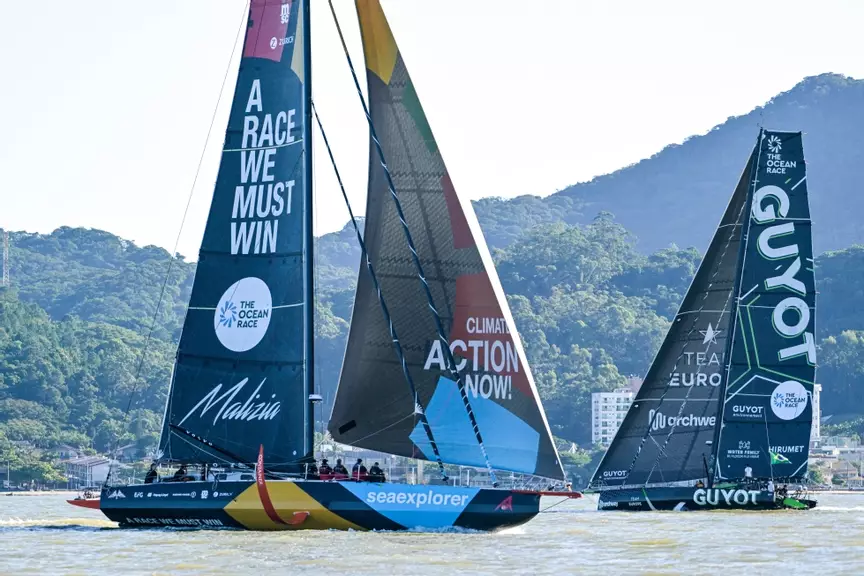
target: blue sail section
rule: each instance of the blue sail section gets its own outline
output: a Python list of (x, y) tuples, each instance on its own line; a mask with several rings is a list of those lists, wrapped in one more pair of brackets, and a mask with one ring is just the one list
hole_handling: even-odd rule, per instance
[(307, 388), (309, 368), (306, 351), (309, 297), (306, 281), (311, 232), (305, 223), (308, 209), (305, 192), (307, 185), (305, 127), (306, 109), (304, 52), (308, 49), (303, 32), (302, 2), (295, 0), (252, 0), (239, 74), (225, 137), (220, 167), (201, 248), (190, 302), (181, 337), (160, 445), (164, 459), (198, 462), (214, 462), (213, 454), (173, 433), (169, 425), (179, 426), (252, 463), (262, 443), (269, 469), (289, 468), (310, 456), (312, 447), (307, 428), (310, 416)]
[[(531, 426), (490, 398), (480, 396), (471, 399), (471, 406), (478, 424), (487, 439), (485, 445), (492, 467), (530, 474), (534, 473), (539, 450), (540, 434)], [(483, 467), (485, 462), (469, 420), (465, 417), (461, 399), (456, 383), (442, 375), (425, 413), (434, 434), (443, 461), (453, 464)], [(424, 454), (431, 455), (431, 446), (422, 425), (418, 423), (410, 435), (411, 439)]]

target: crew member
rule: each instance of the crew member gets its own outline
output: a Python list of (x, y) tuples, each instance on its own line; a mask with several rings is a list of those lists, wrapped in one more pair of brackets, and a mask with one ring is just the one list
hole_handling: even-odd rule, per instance
[(157, 462), (152, 462), (150, 468), (145, 477), (144, 482), (146, 484), (154, 483), (158, 479)]
[(700, 480), (698, 480), (695, 486), (697, 488), (704, 488), (704, 483)]
[(368, 480), (371, 482), (385, 482), (386, 480), (383, 470), (379, 466), (379, 462), (374, 462), (372, 466), (369, 470)]
[(322, 458), (321, 465), (318, 473), (322, 476), (328, 476), (328, 477), (332, 475), (333, 471), (329, 464), (327, 458)]
[(318, 479), (319, 475), (319, 471), (317, 466), (314, 460), (311, 463), (307, 464), (306, 471), (306, 479)]
[(362, 459), (358, 458), (352, 469), (352, 473), (351, 478), (357, 480), (365, 480), (367, 476), (367, 471), (366, 467), (362, 464)]
[(337, 459), (336, 465), (333, 468), (333, 475), (343, 475), (348, 476), (348, 471), (342, 463), (342, 459)]
[(186, 464), (181, 464), (177, 471), (174, 474), (172, 480), (177, 482), (185, 480), (187, 473), (187, 468)]

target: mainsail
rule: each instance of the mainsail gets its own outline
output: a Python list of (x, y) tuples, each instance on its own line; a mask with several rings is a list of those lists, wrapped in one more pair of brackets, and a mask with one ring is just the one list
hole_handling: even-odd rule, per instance
[(809, 205), (801, 133), (762, 131), (758, 149), (758, 165), (751, 190), (752, 206), (748, 211), (748, 221), (734, 337), (731, 347), (731, 361), (725, 393), (717, 454), (718, 478), (739, 479), (744, 477), (798, 479), (806, 476), (812, 419), (812, 398), (816, 365), (814, 268)]
[(160, 442), (163, 459), (186, 462), (214, 462), (219, 456), (200, 443), (174, 431), (177, 425), (248, 462), (255, 462), (262, 443), (270, 470), (286, 469), (310, 457), (312, 415), (309, 402), (311, 348), (311, 246), (307, 107), (308, 35), (303, 34), (302, 2), (295, 0), (251, 0), (240, 69), (222, 152), (222, 159), (200, 252), (190, 303), (179, 346)]
[(618, 432), (589, 484), (591, 490), (652, 485), (672, 485), (706, 478), (719, 411), (726, 350), (734, 304), (735, 279), (739, 267), (742, 227), (747, 211), (747, 192), (756, 157), (753, 151), (706, 253), (662, 344)]
[[(356, 0), (366, 60), (370, 114), (402, 204), (435, 303), (442, 320), (492, 467), (562, 479), (563, 472), (525, 355), (492, 261), (471, 206), (457, 195), (378, 0)], [(364, 240), (399, 336), (417, 394), (414, 398), (407, 387), (372, 283), (365, 269), (360, 271), (348, 343), (329, 429), (337, 441), (399, 455), (431, 460), (431, 445), (417, 415), (424, 410), (445, 463), (484, 466), (484, 459), (451, 373), (419, 280), (374, 146), (371, 153)]]

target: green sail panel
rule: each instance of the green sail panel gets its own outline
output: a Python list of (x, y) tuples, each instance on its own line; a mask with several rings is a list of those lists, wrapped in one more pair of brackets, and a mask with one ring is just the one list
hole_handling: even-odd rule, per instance
[[(370, 113), (430, 287), (493, 468), (563, 479), (563, 471), (534, 382), (503, 291), (471, 205), (457, 195), (378, 0), (357, 0), (366, 63)], [(421, 427), (418, 412), (424, 410), (444, 462), (484, 467), (484, 460), (459, 392), (447, 368), (442, 346), (377, 155), (373, 147), (371, 153), (364, 240), (397, 332), (418, 395), (415, 399), (409, 391), (375, 291), (365, 267), (360, 271), (346, 355), (328, 427), (336, 441), (399, 455), (428, 460), (434, 457), (428, 438)]]
[(247, 462), (256, 461), (260, 444), (264, 446), (265, 461), (271, 470), (292, 469), (292, 464), (310, 457), (307, 343), (309, 295), (305, 289), (311, 233), (306, 226), (306, 172), (304, 53), (302, 2), (295, 0), (251, 0), (241, 62), (212, 201), (201, 247), (189, 306), (178, 350), (160, 443), (163, 460), (210, 463), (225, 458), (172, 428), (178, 426)]
[(736, 274), (739, 266), (742, 225), (746, 218), (746, 202), (748, 186), (755, 160), (751, 155), (696, 274), (627, 414), (589, 484), (591, 489), (604, 490), (657, 485), (692, 485), (695, 480), (706, 479), (706, 464), (711, 461), (713, 439), (718, 421), (725, 356), (734, 308), (734, 294)]
[(748, 477), (798, 480), (806, 476), (813, 411), (812, 405), (816, 360), (815, 327), (815, 286), (810, 214), (801, 132), (762, 131), (758, 148), (758, 170), (751, 186), (751, 206), (748, 212), (749, 227), (741, 276), (740, 293), (728, 380), (726, 387), (717, 455), (719, 478), (733, 480)]

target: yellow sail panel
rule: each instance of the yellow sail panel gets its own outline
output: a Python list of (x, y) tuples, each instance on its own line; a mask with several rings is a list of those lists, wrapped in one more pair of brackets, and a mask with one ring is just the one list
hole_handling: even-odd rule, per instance
[(356, 5), (364, 48), (364, 53), (367, 69), (381, 79), (385, 84), (389, 84), (390, 79), (396, 64), (398, 49), (379, 0), (356, 0)]

